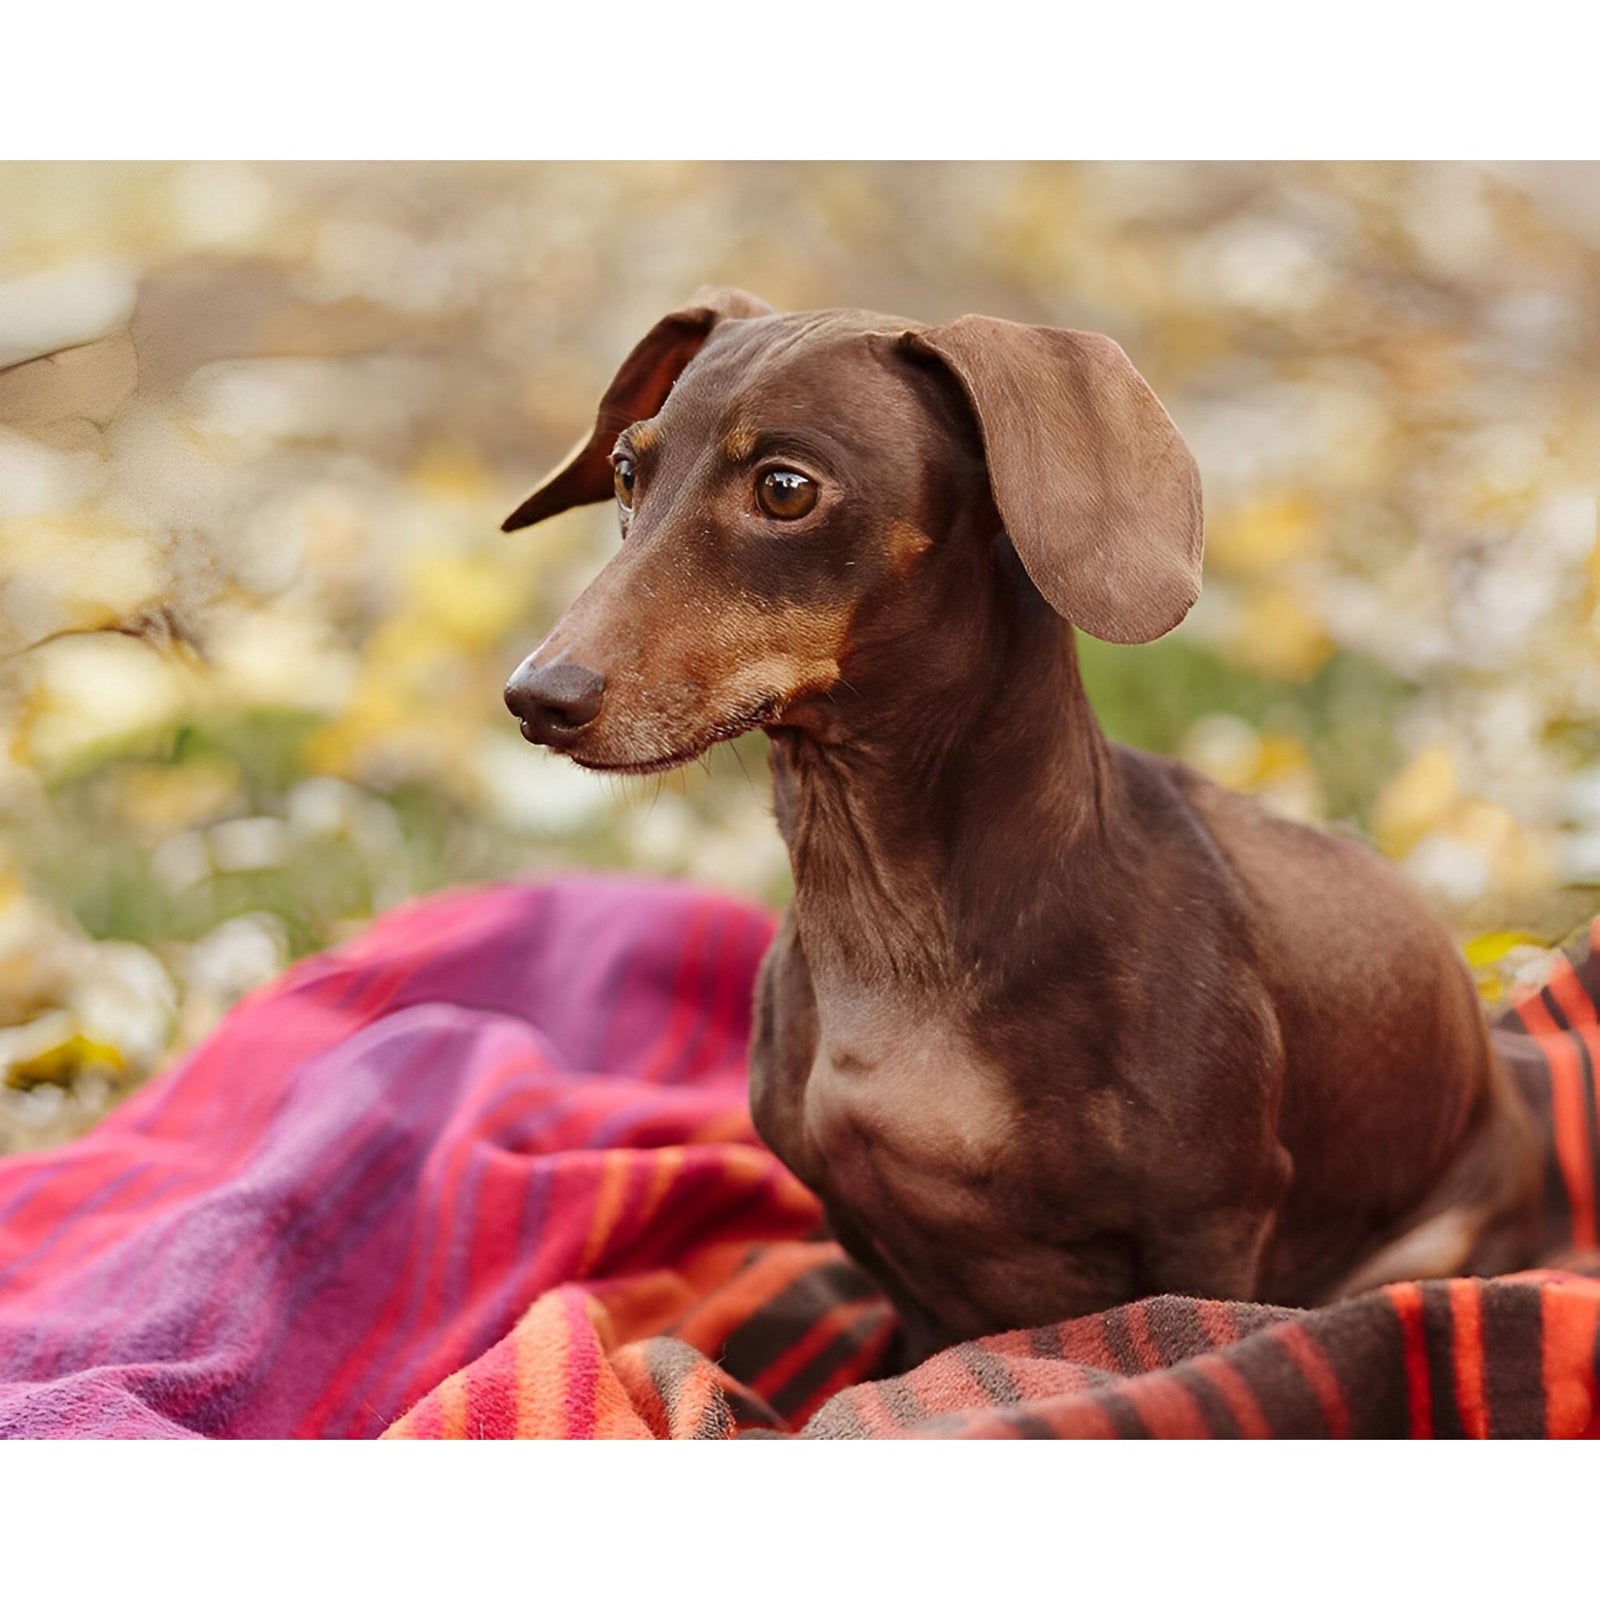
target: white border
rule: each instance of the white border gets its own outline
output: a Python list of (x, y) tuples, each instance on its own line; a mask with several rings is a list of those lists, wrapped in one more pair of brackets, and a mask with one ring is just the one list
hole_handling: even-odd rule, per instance
[(1544, 158), (1600, 155), (1594, 86), (1600, 12), (1566, 0), (1525, 0), (1513, 8), (1370, 0), (1307, 7), (1226, 0), (1129, 4), (996, 0), (980, 6), (912, 7), (844, 1), (541, 6), (470, 0), (410, 7), (300, 0), (225, 10), (191, 0), (35, 2), (10, 8), (0, 50), (0, 154), (12, 158), (708, 159), (895, 158)]
[(1284, 1442), (1261, 1445), (1105, 1444), (622, 1445), (0, 1444), (8, 1589), (20, 1595), (160, 1594), (167, 1597), (373, 1595), (589, 1597), (758, 1594), (765, 1597), (1103, 1595), (1119, 1600), (1225, 1592), (1349, 1600), (1352, 1594), (1506, 1593), (1580, 1569), (1592, 1474), (1576, 1452), (1515, 1443), (1486, 1446)]

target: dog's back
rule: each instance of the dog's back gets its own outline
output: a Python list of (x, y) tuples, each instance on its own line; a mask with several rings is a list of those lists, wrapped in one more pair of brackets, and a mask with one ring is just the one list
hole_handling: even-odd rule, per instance
[[(1428, 1276), (1526, 1266), (1536, 1239), (1537, 1142), (1531, 1119), (1492, 1052), (1482, 1009), (1467, 967), (1444, 929), (1401, 875), (1360, 842), (1280, 817), (1176, 763), (1162, 763), (1238, 876), (1256, 911), (1259, 970), (1278, 1012), (1287, 1063), (1280, 1135), (1295, 1164), (1263, 1292), (1291, 1302), (1318, 1298), (1373, 1277), (1359, 1253), (1383, 1251), (1427, 1221), (1464, 1203), (1474, 1207), (1474, 1226), (1450, 1233), (1435, 1228)], [(1395, 1149), (1413, 1152), (1410, 1162), (1395, 1163)]]

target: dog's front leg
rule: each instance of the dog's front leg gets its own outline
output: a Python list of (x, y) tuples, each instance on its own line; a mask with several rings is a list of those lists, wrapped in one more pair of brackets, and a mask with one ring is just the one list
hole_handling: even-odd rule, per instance
[(902, 1287), (898, 1276), (849, 1213), (830, 1202), (824, 1184), (825, 1170), (811, 1159), (804, 1121), (804, 1100), (820, 1037), (815, 1000), (809, 970), (791, 912), (786, 915), (765, 957), (757, 979), (754, 1024), (750, 1056), (750, 1102), (753, 1122), (762, 1138), (787, 1166), (822, 1198), (830, 1233), (886, 1292), (896, 1310), (901, 1329), (892, 1359), (893, 1371), (906, 1370), (954, 1340)]
[[(1140, 1279), (1145, 1293), (1180, 1293), (1208, 1299), (1248, 1301), (1259, 1297), (1278, 1213), (1276, 1200), (1268, 1206), (1223, 1206), (1170, 1222), (1152, 1239), (1145, 1240), (1140, 1253)], [(1284, 1156), (1285, 1174), (1278, 1193), (1287, 1187), (1287, 1160)]]
[(785, 915), (758, 972), (749, 1063), (751, 1116), (758, 1133), (774, 1153), (813, 1190), (819, 1189), (818, 1177), (808, 1156), (804, 1120), (804, 1099), (818, 1043), (818, 1020), (810, 975), (791, 910)]

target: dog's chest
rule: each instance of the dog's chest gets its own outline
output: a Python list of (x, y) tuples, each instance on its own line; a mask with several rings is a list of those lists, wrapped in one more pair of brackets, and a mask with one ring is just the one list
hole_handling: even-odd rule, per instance
[(829, 1198), (868, 1218), (886, 1208), (929, 1225), (974, 1221), (990, 1207), (993, 1182), (1003, 1171), (1014, 1122), (1013, 1107), (1000, 1073), (979, 1057), (956, 1020), (914, 1006), (847, 998), (826, 1002), (819, 999), (819, 1040), (804, 1098), (804, 1133), (816, 1166), (826, 1173)]

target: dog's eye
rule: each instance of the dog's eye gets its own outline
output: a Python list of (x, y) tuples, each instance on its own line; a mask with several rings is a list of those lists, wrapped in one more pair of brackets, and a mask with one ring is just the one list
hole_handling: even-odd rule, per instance
[(778, 520), (793, 520), (803, 517), (813, 509), (818, 499), (818, 488), (815, 482), (802, 474), (788, 469), (774, 469), (763, 474), (757, 483), (757, 498), (763, 513)]
[(614, 463), (614, 489), (617, 500), (624, 508), (631, 508), (634, 496), (635, 470), (633, 462), (626, 458), (619, 458)]

